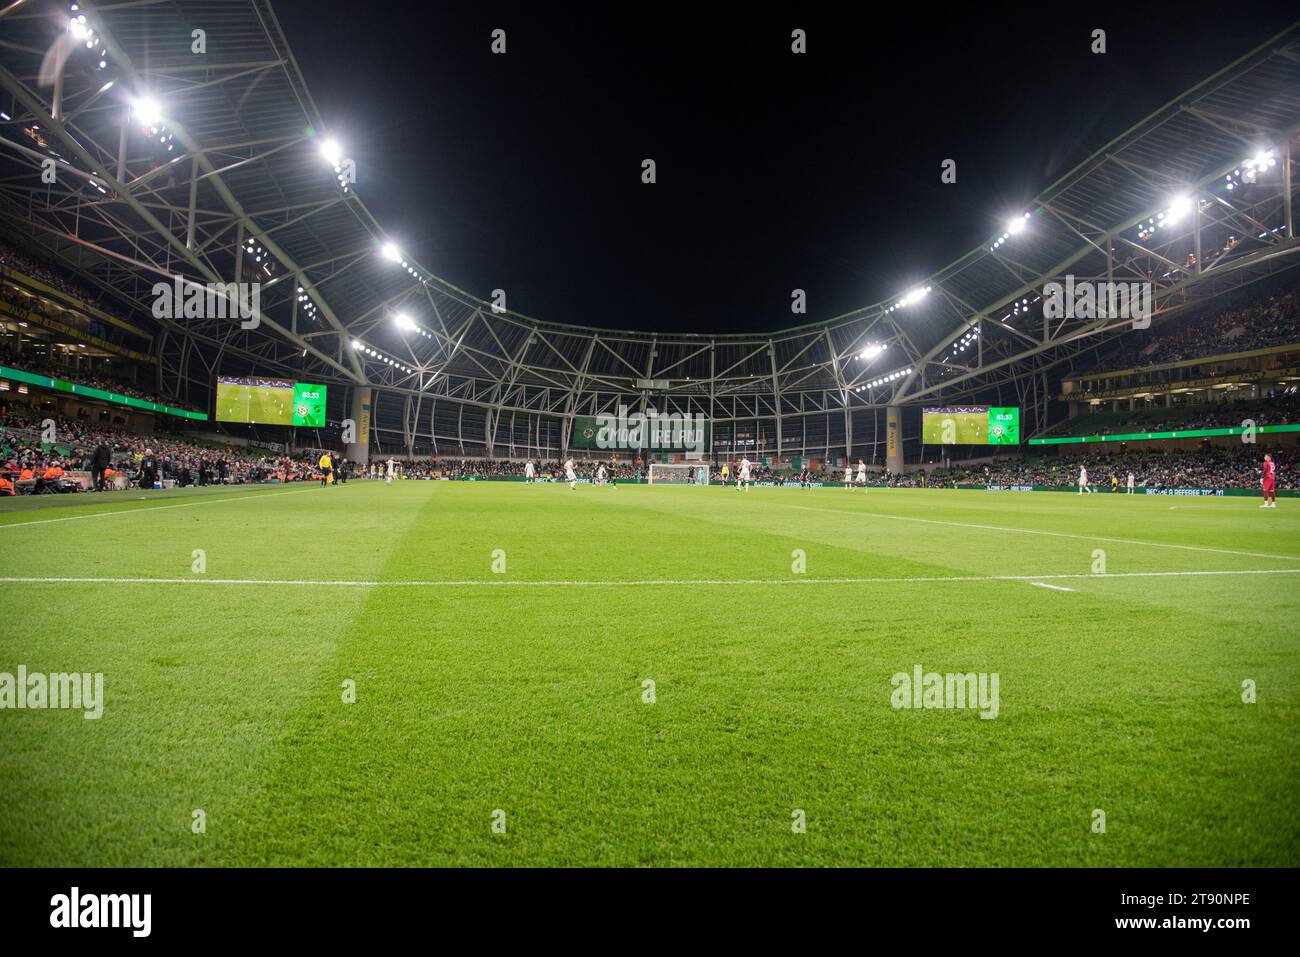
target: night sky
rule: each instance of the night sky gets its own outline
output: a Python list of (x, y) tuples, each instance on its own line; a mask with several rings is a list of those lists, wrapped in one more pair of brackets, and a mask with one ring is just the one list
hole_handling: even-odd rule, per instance
[[(328, 130), (357, 162), (358, 192), (403, 249), (446, 280), (485, 298), (498, 286), (506, 290), (510, 309), (541, 319), (606, 327), (703, 332), (770, 330), (831, 317), (900, 292), (992, 236), (1038, 192), (1092, 152), (1169, 100), (1262, 42), (1295, 17), (1282, 3), (1075, 6), (982, 4), (962, 12), (943, 4), (903, 4), (908, 16), (867, 4), (787, 5), (777, 16), (759, 4), (507, 4), (490, 2), (358, 4), (353, 0), (277, 0), (275, 8)], [(790, 291), (808, 290), (808, 315), (790, 314)], [(808, 53), (792, 54), (790, 33), (796, 26), (807, 31)], [(1107, 30), (1107, 54), (1089, 53), (1092, 29)], [(940, 163), (957, 160), (957, 184), (940, 184)], [(491, 31), (506, 30), (507, 54), (490, 53)], [(641, 183), (641, 161), (656, 160), (658, 183)]]

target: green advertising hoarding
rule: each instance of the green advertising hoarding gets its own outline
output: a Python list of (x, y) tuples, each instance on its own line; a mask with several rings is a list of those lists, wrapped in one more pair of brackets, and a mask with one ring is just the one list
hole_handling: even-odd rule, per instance
[(54, 378), (30, 373), (5, 366), (0, 366), (0, 378), (8, 379), (53, 390), (121, 405), (140, 410), (164, 414), (197, 421), (206, 421), (209, 417), (204, 413), (181, 409), (150, 401), (144, 400)]
[(625, 406), (620, 408), (617, 414), (594, 416), (575, 416), (569, 442), (571, 448), (623, 452), (650, 451), (708, 453), (711, 449), (711, 431), (709, 422), (700, 414), (660, 414), (648, 409), (644, 415), (638, 412), (629, 413)]

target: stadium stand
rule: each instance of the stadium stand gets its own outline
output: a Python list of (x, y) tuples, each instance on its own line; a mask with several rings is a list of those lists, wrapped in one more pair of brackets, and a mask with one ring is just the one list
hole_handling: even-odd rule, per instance
[[(270, 376), (328, 385), (324, 427), (306, 439), (276, 425), (213, 425), (244, 442), (343, 448), (341, 422), (366, 420), (366, 434), (348, 445), (359, 459), (409, 461), (411, 475), (447, 471), (468, 477), (500, 477), (528, 456), (553, 466), (569, 453), (575, 418), (645, 402), (707, 419), (715, 461), (750, 457), (761, 480), (798, 474), (836, 482), (846, 460), (865, 459), (886, 482), (907, 483), (905, 468), (953, 461), (986, 458), (985, 447), (954, 449), (927, 444), (919, 424), (922, 406), (1018, 403), (1021, 437), (1236, 423), (1249, 412), (1262, 421), (1294, 418), (1293, 404), (1266, 409), (1209, 401), (1224, 394), (1258, 403), (1289, 394), (1283, 358), (1254, 360), (1251, 368), (1162, 368), (1233, 352), (1300, 347), (1300, 297), (1288, 258), (1293, 228), (1280, 200), (1287, 187), (1275, 165), (1284, 143), (1274, 136), (1252, 148), (1205, 117), (1232, 110), (1264, 130), (1294, 97), (1284, 45), (1261, 44), (1209, 86), (1195, 86), (1062, 177), (965, 257), (842, 315), (752, 334), (626, 330), (611, 313), (590, 326), (573, 316), (538, 319), (491, 304), (420, 264), (322, 164), (322, 147), (335, 143), (293, 68), (256, 94), (278, 105), (274, 117), (230, 113), (227, 88), (180, 85), (173, 74), (190, 55), (166, 65), (150, 58), (157, 100), (180, 93), (194, 162), (187, 170), (159, 151), (117, 160), (118, 118), (88, 110), (58, 129), (34, 112), (22, 130), (49, 154), (91, 143), (91, 152), (68, 162), (90, 178), (81, 185), (106, 200), (85, 206), (75, 236), (36, 191), (5, 199), (10, 221), (0, 245), (0, 302), (72, 316), (87, 335), (130, 336), (121, 323), (146, 329), (148, 365), (69, 358), (68, 349), (15, 347), (15, 313), (3, 313), (0, 360), (17, 368), (188, 410), (210, 409), (214, 376)], [(150, 307), (159, 260), (139, 244), (142, 236), (177, 255), (167, 268), (194, 281), (259, 278), (265, 320), (255, 330), (233, 330), (226, 315), (156, 317)], [(1147, 279), (1158, 310), (1151, 330), (1129, 330), (1076, 315), (1048, 324), (1038, 295), (1066, 264), (1077, 277)], [(285, 39), (269, 20), (231, 9), (233, 43), (209, 63), (245, 94), (247, 62), (284, 62)], [(1163, 174), (1205, 194), (1177, 229), (1147, 230), (1172, 202), (1166, 186), (1133, 172), (1156, 157), (1169, 166)], [(262, 221), (233, 200), (265, 189), (276, 192), (279, 209), (298, 210), (289, 222)], [(94, 409), (98, 427), (138, 435), (174, 425)], [(1232, 205), (1210, 210), (1224, 173), (1261, 157), (1260, 174), (1232, 187)], [(149, 202), (188, 222), (183, 242), (149, 210)], [(314, 132), (301, 149), (252, 149), (246, 144), (298, 139), (305, 128)], [(229, 168), (209, 167), (208, 157), (225, 151), (244, 157)], [(617, 461), (615, 477), (636, 476), (635, 464)], [(1193, 375), (1227, 380), (1219, 384), (1188, 384)], [(166, 19), (161, 10), (145, 9), (141, 20)], [(168, 177), (142, 181), (165, 163)], [(98, 97), (102, 80), (80, 92)], [(157, 190), (145, 201), (135, 183)]]
[[(933, 487), (967, 484), (1006, 486), (1036, 486), (1069, 489), (1075, 486), (1080, 465), (1087, 466), (1093, 485), (1100, 487), (1114, 474), (1123, 486), (1130, 471), (1134, 474), (1136, 487), (1151, 489), (1258, 489), (1260, 478), (1259, 468), (1261, 452), (1257, 447), (1238, 446), (1231, 448), (1211, 447), (1190, 451), (1127, 451), (1090, 449), (1089, 454), (1070, 452), (1058, 457), (1020, 463), (933, 471), (927, 483)], [(1296, 448), (1271, 450), (1278, 462), (1278, 488), (1300, 489), (1300, 481), (1294, 471), (1298, 456)]]
[[(32, 374), (46, 376), (160, 404), (178, 405), (174, 402), (154, 391), (141, 388), (131, 379), (124, 376), (89, 373), (42, 356), (29, 353), (19, 353), (7, 348), (0, 342), (0, 363)], [(193, 408), (183, 404), (177, 407)]]
[[(57, 438), (53, 444), (41, 442), (42, 421), (48, 416), (19, 407), (0, 408), (0, 473), (14, 483), (17, 492), (46, 490), (23, 478), (25, 472), (37, 475), (49, 468), (60, 468), (67, 472), (89, 472), (96, 447), (103, 446), (109, 450), (113, 471), (127, 483), (140, 484), (143, 480), (141, 465), (148, 452), (158, 459), (158, 481), (181, 486), (219, 484), (243, 484), (272, 481), (306, 481), (318, 478), (318, 470), (309, 458), (281, 455), (265, 449), (219, 446), (180, 436), (161, 433), (143, 435), (120, 428), (59, 417), (53, 419)], [(52, 490), (72, 491), (71, 486)]]
[(90, 306), (99, 306), (104, 298), (92, 288), (67, 276), (63, 270), (48, 265), (7, 243), (0, 241), (0, 265), (63, 292), (70, 297)]
[(1239, 427), (1244, 419), (1250, 419), (1260, 424), (1291, 424), (1300, 421), (1300, 394), (1290, 392), (1284, 395), (1258, 400), (1227, 401), (1212, 405), (1191, 405), (1179, 407), (1132, 410), (1087, 412), (1058, 424), (1049, 431), (1048, 435), (1106, 435), (1145, 432), (1157, 432)]
[(1119, 347), (1089, 371), (1100, 372), (1143, 367), (1292, 344), (1300, 343), (1300, 293), (1292, 290), (1256, 299), (1244, 304), (1188, 319), (1177, 317), (1153, 324), (1152, 329), (1132, 331), (1122, 339)]

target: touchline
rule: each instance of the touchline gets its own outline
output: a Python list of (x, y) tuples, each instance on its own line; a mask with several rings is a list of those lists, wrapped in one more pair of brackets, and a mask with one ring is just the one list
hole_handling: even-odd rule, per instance
[(25, 665), (19, 664), (16, 674), (0, 671), (0, 710), (8, 709), (27, 710), (60, 709), (82, 710), (85, 720), (96, 720), (102, 716), (104, 705), (104, 673), (57, 673), (29, 672)]

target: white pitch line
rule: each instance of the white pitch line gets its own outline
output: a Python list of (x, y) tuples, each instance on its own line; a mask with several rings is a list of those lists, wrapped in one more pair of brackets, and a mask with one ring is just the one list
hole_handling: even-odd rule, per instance
[(1066, 592), (1074, 592), (1075, 589), (1063, 586), (1055, 585), (1049, 583), (1038, 581), (1033, 581), (1031, 584), (1038, 587)]
[(841, 509), (829, 509), (779, 503), (785, 507), (816, 512), (823, 512), (907, 521), (937, 525), (1073, 539), (1091, 542), (1104, 542), (1183, 550), (1279, 560), (1300, 561), (1300, 556), (1271, 554), (1202, 546), (1154, 542), (1102, 536), (1094, 536), (1044, 530), (938, 520), (882, 513), (864, 512)]
[(247, 500), (251, 498), (273, 497), (286, 494), (296, 494), (308, 491), (308, 489), (296, 489), (258, 494), (254, 489), (231, 497), (219, 498), (214, 497), (200, 501), (182, 503), (170, 505), (162, 505), (120, 509), (83, 515), (15, 523), (0, 523), (0, 530), (4, 529), (46, 524), (66, 521), (107, 517), (124, 514), (135, 514), (143, 512)]
[(674, 586), (859, 585), (981, 582), (1041, 582), (1045, 580), (1062, 580), (1300, 574), (1300, 568), (1282, 569), (1173, 571), (1095, 574), (1083, 573), (1044, 575), (944, 576), (919, 577), (744, 579), (560, 580), (344, 580), (222, 579), (197, 576), (188, 578), (100, 577), (0, 577), (0, 584), (149, 584), (264, 586), (319, 586), (385, 588), (420, 587), (661, 587)]

